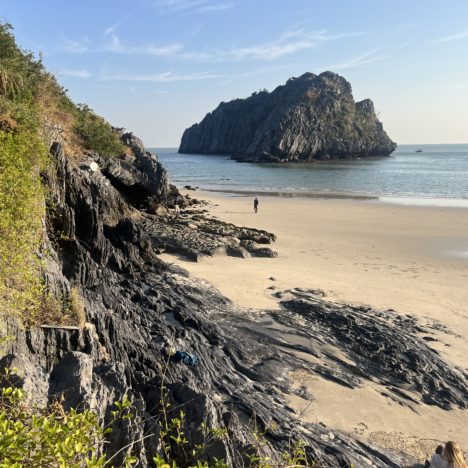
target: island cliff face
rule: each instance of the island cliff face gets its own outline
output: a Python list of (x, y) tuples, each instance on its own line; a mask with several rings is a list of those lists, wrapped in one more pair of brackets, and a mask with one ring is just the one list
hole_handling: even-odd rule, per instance
[(185, 130), (179, 149), (179, 153), (228, 154), (234, 159), (247, 162), (297, 162), (339, 158), (350, 158), (374, 156), (389, 156), (396, 148), (396, 144), (388, 137), (374, 110), (373, 102), (369, 99), (358, 102), (354, 101), (350, 83), (337, 74), (328, 71), (318, 75), (306, 73), (299, 77), (289, 79), (285, 85), (277, 87), (273, 92), (262, 91), (252, 94), (248, 99), (236, 99), (227, 103), (223, 102), (200, 122)]

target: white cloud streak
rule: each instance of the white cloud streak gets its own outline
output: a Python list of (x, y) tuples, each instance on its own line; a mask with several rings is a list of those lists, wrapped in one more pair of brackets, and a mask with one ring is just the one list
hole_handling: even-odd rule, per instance
[(210, 5), (201, 6), (201, 7), (191, 12), (191, 14), (197, 14), (209, 12), (215, 12), (228, 10), (234, 8), (235, 4), (231, 2), (224, 2), (226, 3), (221, 3)]
[(176, 43), (161, 45), (152, 44), (136, 45), (136, 46), (123, 43), (119, 38), (115, 32), (110, 32), (111, 28), (108, 28), (109, 32), (107, 35), (110, 39), (110, 41), (103, 45), (97, 46), (94, 45), (86, 38), (77, 41), (68, 39), (65, 39), (63, 50), (70, 53), (80, 54), (89, 53), (111, 53), (127, 55), (131, 55), (135, 54), (139, 55), (160, 56), (166, 56), (171, 57), (175, 55), (184, 48), (183, 44)]
[(73, 40), (66, 38), (64, 39), (64, 43), (63, 48), (66, 52), (82, 54), (89, 51), (91, 43), (89, 39), (85, 37), (79, 40)]
[(239, 79), (249, 78), (250, 77), (264, 74), (271, 73), (290, 68), (290, 65), (282, 65), (280, 66), (266, 67), (245, 72), (242, 72), (228, 76), (226, 80), (222, 83), (229, 84)]
[(61, 69), (56, 73), (60, 76), (74, 77), (84, 79), (91, 77), (91, 73), (88, 71), (84, 69)]
[(116, 32), (117, 29), (127, 20), (128, 16), (128, 15), (126, 16), (117, 22), (106, 29), (105, 28), (104, 35), (105, 36), (107, 36)]
[(199, 14), (204, 13), (225, 11), (235, 7), (235, 3), (231, 1), (227, 1), (220, 3), (219, 0), (156, 0), (153, 4), (159, 11), (162, 14), (174, 13), (187, 14)]
[(191, 81), (195, 81), (218, 78), (223, 76), (218, 74), (214, 74), (210, 72), (203, 72), (187, 74), (178, 74), (172, 71), (155, 74), (133, 74), (123, 73), (111, 75), (105, 74), (101, 75), (100, 79), (104, 81), (119, 81), (142, 82), (167, 83), (172, 82)]
[(179, 53), (177, 57), (185, 59), (210, 62), (253, 60), (272, 60), (304, 50), (312, 49), (325, 42), (348, 38), (363, 35), (363, 32), (342, 33), (333, 35), (328, 33), (324, 30), (309, 32), (302, 29), (298, 30), (287, 30), (277, 39), (266, 43), (249, 46), (234, 46), (226, 50), (217, 50)]
[[(303, 29), (289, 29), (283, 32), (278, 38), (268, 42), (246, 46), (234, 45), (228, 48), (188, 51), (183, 44), (178, 42), (160, 45), (152, 44), (133, 45), (121, 41), (115, 32), (114, 27), (109, 27), (106, 44), (93, 47), (88, 39), (80, 41), (72, 41), (68, 40), (64, 48), (70, 52), (79, 53), (87, 52), (158, 56), (177, 60), (210, 63), (217, 63), (227, 61), (241, 61), (248, 60), (271, 61), (306, 50), (312, 49), (327, 42), (341, 40), (363, 35), (366, 33), (358, 31), (346, 33), (330, 34), (326, 30), (310, 31)], [(179, 5), (180, 0), (164, 0), (174, 2), (174, 5)], [(195, 0), (191, 4), (195, 4)]]
[(121, 54), (135, 54), (157, 56), (173, 56), (183, 49), (183, 44), (177, 43), (162, 45), (149, 44), (138, 46), (133, 46), (122, 43), (115, 33), (111, 33), (111, 43), (103, 47), (102, 51), (107, 52), (111, 52)]
[(351, 58), (343, 61), (323, 68), (329, 70), (338, 70), (355, 68), (364, 65), (376, 62), (382, 60), (384, 56), (376, 55), (379, 50), (375, 49), (366, 52), (356, 57)]
[(431, 44), (437, 44), (449, 42), (468, 38), (468, 31), (463, 32), (448, 36), (439, 38), (432, 41), (431, 40)]

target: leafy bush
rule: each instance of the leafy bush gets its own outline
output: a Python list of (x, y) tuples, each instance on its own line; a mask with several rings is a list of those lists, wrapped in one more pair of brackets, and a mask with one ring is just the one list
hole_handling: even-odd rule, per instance
[[(138, 458), (131, 454), (133, 445), (157, 434), (159, 435), (159, 454), (152, 460), (156, 468), (228, 468), (227, 464), (224, 460), (207, 457), (207, 451), (212, 442), (225, 439), (230, 436), (226, 428), (211, 428), (203, 422), (198, 429), (200, 442), (194, 445), (189, 440), (189, 426), (186, 414), (169, 403), (167, 388), (161, 383), (161, 396), (159, 414), (151, 431), (136, 441), (132, 441), (110, 456), (103, 455), (100, 451), (106, 442), (106, 435), (112, 432), (114, 425), (120, 427), (122, 421), (127, 420), (134, 426), (133, 404), (125, 394), (121, 400), (115, 401), (109, 424), (104, 427), (99, 423), (98, 416), (90, 410), (77, 411), (75, 408), (65, 412), (59, 400), (46, 408), (39, 408), (26, 404), (26, 394), (22, 389), (16, 388), (11, 382), (17, 379), (17, 369), (4, 369), (4, 373), (0, 377), (0, 383), (6, 385), (0, 391), (0, 468), (27, 466), (55, 466), (75, 468), (87, 467), (89, 468), (112, 467), (119, 455), (123, 458), (122, 465), (128, 468), (138, 463)], [(272, 468), (280, 466), (289, 468), (304, 466), (319, 468), (321, 462), (308, 460), (303, 442), (291, 440), (289, 448), (281, 454), (281, 461), (279, 465), (263, 454), (268, 445), (264, 432), (258, 431), (254, 416), (252, 420), (252, 435), (255, 443), (243, 454), (250, 468)], [(0, 346), (14, 337), (0, 337)]]
[(2, 456), (0, 467), (25, 466), (61, 466), (73, 468), (78, 468), (83, 466), (94, 467), (104, 466), (105, 457), (96, 455), (95, 443), (104, 436), (98, 424), (96, 415), (88, 410), (79, 413), (73, 409), (66, 413), (58, 403), (46, 411), (34, 410), (23, 405), (24, 395), (23, 390), (11, 387), (2, 388), (0, 400), (0, 452)]
[(77, 115), (76, 119), (75, 130), (84, 143), (87, 149), (94, 150), (104, 156), (110, 156), (117, 155), (123, 152), (124, 148), (120, 140), (118, 135), (104, 119), (98, 116), (86, 105), (81, 104), (77, 106)]
[(18, 313), (27, 321), (33, 320), (39, 304), (43, 296), (43, 289), (40, 277), (40, 262), (38, 254), (42, 238), (42, 221), (44, 214), (44, 193), (38, 172), (45, 165), (47, 160), (45, 148), (37, 135), (26, 130), (21, 130), (9, 133), (0, 131), (0, 313)]

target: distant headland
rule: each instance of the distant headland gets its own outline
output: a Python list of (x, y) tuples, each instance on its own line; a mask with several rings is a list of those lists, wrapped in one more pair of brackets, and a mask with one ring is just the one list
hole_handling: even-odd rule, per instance
[(330, 159), (348, 159), (375, 156), (389, 156), (396, 148), (396, 144), (389, 138), (375, 112), (373, 103), (369, 98), (359, 102), (354, 101), (350, 83), (340, 75), (327, 71), (319, 75), (306, 73), (297, 78), (291, 78), (283, 85), (270, 92), (264, 90), (254, 93), (246, 99), (236, 99), (227, 103), (223, 102), (200, 122), (185, 130), (179, 149), (179, 153), (206, 154), (228, 154), (234, 159), (244, 162), (299, 162)]

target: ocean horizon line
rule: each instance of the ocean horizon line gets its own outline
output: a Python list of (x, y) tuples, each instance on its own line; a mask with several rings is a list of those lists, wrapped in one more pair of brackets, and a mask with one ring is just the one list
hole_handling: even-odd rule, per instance
[[(445, 143), (397, 143), (397, 149), (394, 151), (398, 151), (398, 147), (419, 146), (451, 146), (468, 145), (468, 140), (467, 142)], [(145, 145), (148, 150), (178, 150), (180, 145), (166, 145), (168, 146), (162, 145)], [(184, 154), (183, 152), (179, 154)]]

